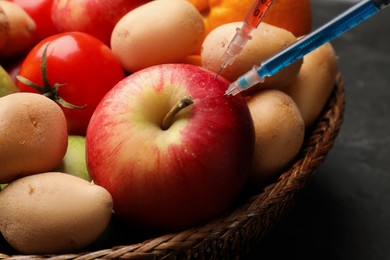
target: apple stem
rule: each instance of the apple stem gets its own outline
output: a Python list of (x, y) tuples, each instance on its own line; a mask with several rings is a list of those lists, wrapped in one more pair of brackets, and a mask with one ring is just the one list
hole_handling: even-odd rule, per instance
[(166, 130), (171, 126), (176, 115), (182, 110), (192, 104), (193, 104), (193, 101), (191, 97), (187, 96), (183, 98), (169, 111), (163, 120), (161, 126), (162, 130)]

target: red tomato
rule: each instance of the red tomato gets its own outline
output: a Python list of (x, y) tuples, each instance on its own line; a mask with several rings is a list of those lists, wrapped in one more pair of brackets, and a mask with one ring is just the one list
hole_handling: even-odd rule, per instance
[[(67, 119), (69, 134), (74, 134), (85, 135), (89, 120), (96, 107), (105, 94), (118, 82), (125, 77), (125, 73), (116, 57), (112, 53), (110, 48), (94, 37), (88, 34), (79, 32), (68, 32), (48, 37), (35, 46), (26, 57), (21, 66), (19, 76), (27, 79), (37, 85), (45, 86), (41, 71), (41, 65), (46, 61), (46, 69), (42, 69), (46, 73), (47, 79), (46, 90), (39, 91), (60, 103), (61, 99), (75, 106), (84, 107), (79, 109), (68, 108), (61, 106)], [(19, 80), (18, 84), (20, 91), (31, 92), (39, 92), (32, 87), (23, 83)], [(55, 91), (55, 86), (59, 84), (65, 84), (58, 88), (58, 92)], [(47, 59), (43, 59), (44, 52)]]
[(58, 33), (57, 29), (54, 25), (51, 18), (51, 13), (53, 0), (7, 0), (15, 3), (24, 9), (30, 16), (35, 22), (37, 27), (36, 38), (36, 43), (43, 39), (54, 34)]

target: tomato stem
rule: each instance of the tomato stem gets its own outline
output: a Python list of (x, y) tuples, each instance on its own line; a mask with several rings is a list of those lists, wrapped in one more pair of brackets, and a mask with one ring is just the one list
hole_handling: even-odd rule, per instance
[[(40, 69), (41, 67), (41, 73), (43, 84), (42, 88), (44, 92), (51, 92), (51, 87), (47, 77), (47, 51), (49, 44), (50, 46), (50, 41), (45, 47), (42, 55), (41, 64)], [(58, 89), (54, 90), (57, 91)]]
[(43, 86), (41, 86), (24, 77), (20, 75), (17, 75), (16, 78), (23, 83), (33, 88), (41, 94), (51, 99), (63, 107), (73, 109), (82, 109), (86, 107), (86, 105), (81, 106), (77, 106), (70, 103), (66, 101), (58, 95), (59, 88), (67, 84), (55, 83), (52, 87), (48, 80), (47, 73), (47, 51), (50, 41), (44, 48), (42, 56), (40, 68), (41, 68), (41, 73), (43, 84)]

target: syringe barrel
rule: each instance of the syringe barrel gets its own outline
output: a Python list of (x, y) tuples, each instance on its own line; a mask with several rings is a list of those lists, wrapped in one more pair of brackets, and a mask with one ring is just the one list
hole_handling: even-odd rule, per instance
[(255, 1), (250, 10), (247, 14), (244, 20), (244, 22), (254, 28), (257, 28), (260, 23), (265, 16), (272, 4), (273, 4), (274, 0), (255, 0)]
[[(329, 22), (296, 42), (270, 58), (264, 61), (261, 65), (262, 71), (258, 71), (261, 77), (267, 76), (271, 76), (298, 60), (308, 53), (328, 42), (334, 39), (346, 31), (380, 11), (380, 8), (370, 0), (363, 0)], [(267, 71), (267, 75), (263, 74)]]

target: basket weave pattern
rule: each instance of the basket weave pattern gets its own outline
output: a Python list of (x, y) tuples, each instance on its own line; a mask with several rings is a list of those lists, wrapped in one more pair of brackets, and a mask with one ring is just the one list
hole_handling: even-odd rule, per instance
[(80, 260), (93, 259), (208, 259), (235, 259), (246, 254), (255, 243), (263, 239), (282, 219), (295, 202), (297, 197), (307, 184), (332, 147), (340, 129), (343, 119), (345, 97), (344, 86), (340, 74), (336, 80), (336, 85), (326, 106), (318, 121), (309, 133), (301, 151), (294, 164), (273, 183), (269, 185), (259, 194), (251, 197), (229, 212), (202, 225), (191, 228), (178, 233), (167, 234), (135, 244), (116, 246), (112, 248), (76, 254), (37, 256), (27, 256), (0, 254), (0, 258), (17, 259), (45, 258), (52, 259), (76, 259)]

